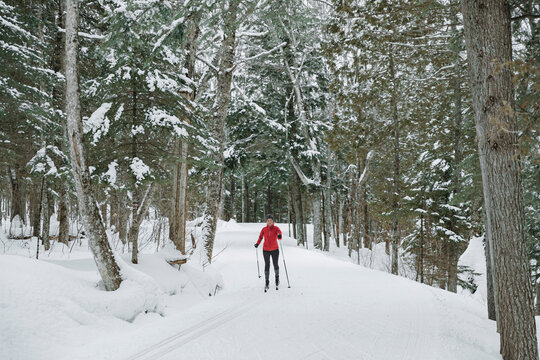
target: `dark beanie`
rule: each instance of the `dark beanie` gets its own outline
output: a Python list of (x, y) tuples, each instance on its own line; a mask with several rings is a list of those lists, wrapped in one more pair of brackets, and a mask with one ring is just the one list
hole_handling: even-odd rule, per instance
[(274, 220), (273, 216), (270, 214), (269, 213), (266, 217), (266, 219), (270, 219)]

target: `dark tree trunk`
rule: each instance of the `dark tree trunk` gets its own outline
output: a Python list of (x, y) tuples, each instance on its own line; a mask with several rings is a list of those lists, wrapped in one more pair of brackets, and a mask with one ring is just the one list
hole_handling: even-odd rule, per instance
[(60, 194), (59, 192), (60, 197), (58, 203), (58, 215), (59, 227), (58, 242), (68, 245), (69, 239), (69, 228), (68, 207), (69, 195), (67, 191), (67, 187), (66, 184), (60, 184)]
[(393, 181), (392, 208), (392, 253), (391, 270), (392, 274), (398, 275), (398, 259), (400, 242), (399, 225), (399, 212), (400, 180), (400, 134), (399, 130), (400, 124), (397, 106), (397, 84), (394, 61), (392, 53), (390, 53), (390, 75), (392, 80), (391, 99), (394, 138), (393, 141), (394, 152)]
[(22, 182), (22, 170), (18, 169), (11, 169), (9, 174), (11, 182), (11, 209), (10, 220), (12, 221), (9, 232), (10, 238), (22, 238), (24, 234), (25, 215), (26, 211), (25, 201), (24, 186)]
[(40, 237), (41, 221), (41, 208), (40, 203), (41, 199), (39, 191), (39, 186), (35, 185), (32, 188), (30, 201), (31, 215), (32, 231), (32, 236), (36, 237)]
[(217, 92), (216, 99), (213, 110), (212, 127), (212, 136), (220, 149), (212, 154), (212, 158), (214, 167), (210, 171), (208, 179), (208, 190), (206, 198), (206, 206), (204, 214), (204, 222), (202, 239), (205, 247), (208, 262), (211, 263), (212, 259), (218, 214), (222, 196), (222, 190), (224, 159), (223, 153), (225, 140), (225, 121), (231, 97), (231, 89), (234, 61), (236, 43), (237, 15), (239, 4), (239, 0), (229, 0), (227, 9), (224, 15), (224, 25), (223, 38), (220, 51), (220, 61), (219, 70), (217, 78)]
[(300, 186), (300, 180), (297, 173), (293, 169), (293, 178), (291, 182), (291, 187), (293, 200), (293, 204), (295, 216), (296, 223), (297, 245), (306, 245), (306, 238), (304, 230), (304, 216)]
[(235, 202), (236, 194), (236, 185), (234, 177), (234, 174), (231, 174), (230, 181), (230, 218), (236, 220), (237, 216), (236, 215), (236, 200)]
[(494, 287), (494, 281), (492, 259), (492, 255), (489, 244), (488, 244), (487, 239), (484, 243), (486, 260), (486, 268), (487, 290), (487, 296), (488, 318), (492, 320), (496, 321), (496, 303)]
[(43, 198), (43, 223), (42, 242), (44, 246), (45, 251), (48, 251), (50, 248), (50, 223), (51, 213), (54, 205), (52, 199), (52, 197), (46, 183), (45, 184), (46, 188), (44, 189)]
[[(179, 138), (176, 143), (175, 150), (179, 160), (174, 173), (174, 186), (172, 210), (172, 216), (169, 237), (181, 253), (185, 255), (186, 243), (187, 200), (188, 172), (188, 159), (189, 145), (187, 139), (183, 138)], [(199, 12), (195, 12), (188, 17), (186, 50), (188, 55), (184, 64), (184, 68), (187, 69), (187, 77), (193, 80), (195, 73), (195, 62), (197, 49), (196, 40), (199, 34), (199, 28), (197, 24), (199, 16)], [(184, 92), (180, 95), (191, 102), (194, 101), (195, 91), (190, 92)], [(184, 116), (184, 123), (190, 124), (191, 120), (189, 116)]]
[(514, 102), (513, 75), (511, 66), (512, 54), (510, 5), (504, 0), (484, 1), (462, 0), (462, 7), (474, 109), (480, 161), (484, 189), (484, 202), (486, 211), (488, 239), (492, 244), (497, 304), (497, 320), (501, 336), (500, 351), (504, 360), (538, 360), (538, 353), (533, 298), (528, 258), (524, 234), (524, 211), (521, 196), (521, 180), (517, 134), (517, 119), (514, 110)]
[(245, 174), (242, 174), (242, 222), (244, 223), (249, 221), (249, 199), (248, 184), (245, 178)]

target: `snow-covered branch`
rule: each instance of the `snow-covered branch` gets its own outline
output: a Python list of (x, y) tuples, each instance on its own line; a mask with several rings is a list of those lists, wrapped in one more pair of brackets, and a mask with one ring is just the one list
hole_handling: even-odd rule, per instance
[(375, 150), (370, 150), (367, 155), (366, 157), (365, 166), (358, 183), (358, 186), (362, 186), (367, 180), (369, 175), (369, 170), (371, 162), (375, 154)]
[(307, 186), (309, 185), (313, 185), (318, 187), (321, 186), (320, 182), (316, 182), (316, 181), (311, 179), (306, 176), (300, 167), (294, 159), (289, 153), (288, 157), (293, 167), (300, 178), (303, 184)]
[(262, 56), (270, 54), (275, 51), (280, 49), (286, 45), (288, 43), (284, 42), (271, 49), (260, 53), (251, 57), (243, 59), (237, 63), (242, 63), (250, 61), (258, 58)]
[(264, 116), (266, 115), (266, 111), (253, 101), (246, 96), (245, 93), (241, 90), (239, 86), (238, 87), (234, 81), (233, 80), (233, 85), (234, 87), (238, 92), (247, 104), (254, 108), (254, 110), (258, 112)]
[[(105, 38), (105, 36), (104, 35), (92, 34), (87, 33), (78, 31), (78, 35), (79, 37), (88, 38), (86, 39), (101, 40)], [(58, 27), (58, 31), (61, 33), (65, 33), (65, 29)]]

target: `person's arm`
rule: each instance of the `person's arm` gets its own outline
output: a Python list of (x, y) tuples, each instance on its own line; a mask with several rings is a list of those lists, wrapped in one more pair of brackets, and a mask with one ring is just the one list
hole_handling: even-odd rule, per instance
[(282, 233), (279, 227), (277, 227), (277, 237), (280, 241), (282, 238)]
[(263, 228), (260, 233), (258, 240), (255, 245), (255, 247), (258, 247), (261, 242), (263, 238), (263, 236), (264, 228)]

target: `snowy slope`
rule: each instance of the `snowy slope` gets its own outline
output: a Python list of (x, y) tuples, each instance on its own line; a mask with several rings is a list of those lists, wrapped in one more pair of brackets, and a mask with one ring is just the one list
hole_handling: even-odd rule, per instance
[[(131, 306), (133, 301), (116, 294), (111, 296), (91, 286), (91, 280), (97, 280), (96, 274), (87, 268), (76, 270), (65, 261), (63, 266), (12, 256), (0, 255), (1, 288), (3, 293), (0, 303), (2, 349), (1, 359), (243, 359), (363, 359), (465, 360), (500, 359), (498, 340), (494, 322), (487, 320), (484, 306), (477, 300), (430, 287), (404, 278), (361, 267), (319, 252), (296, 247), (294, 239), (284, 238), (284, 252), (291, 284), (288, 289), (281, 255), (280, 260), (282, 286), (263, 293), (263, 280), (257, 277), (256, 251), (253, 245), (263, 224), (230, 224), (219, 229), (215, 252), (226, 249), (217, 256), (213, 266), (223, 277), (224, 287), (216, 296), (209, 297), (196, 285), (199, 275), (193, 268), (170, 274), (168, 268), (163, 268), (153, 255), (143, 255), (139, 269), (159, 283), (160, 273), (170, 280), (160, 285), (162, 291), (173, 288), (174, 278), (178, 274), (178, 295), (158, 295), (159, 312), (140, 313), (131, 323), (121, 319), (113, 299)], [(97, 298), (84, 300), (67, 292), (66, 287)], [(110, 297), (112, 310), (103, 310), (101, 297)], [(137, 286), (132, 284), (125, 293), (137, 297)], [(67, 304), (74, 308), (74, 316), (67, 316), (63, 308)], [(23, 283), (6, 280), (11, 276), (19, 277)], [(26, 315), (23, 310), (25, 306), (34, 309)], [(262, 255), (258, 250), (262, 273)], [(80, 314), (90, 313), (87, 319)]]

